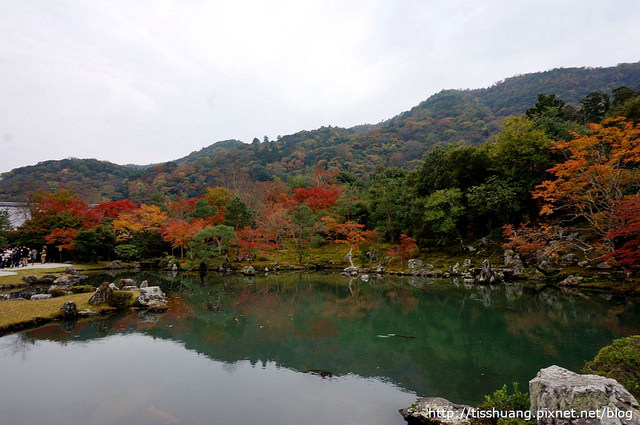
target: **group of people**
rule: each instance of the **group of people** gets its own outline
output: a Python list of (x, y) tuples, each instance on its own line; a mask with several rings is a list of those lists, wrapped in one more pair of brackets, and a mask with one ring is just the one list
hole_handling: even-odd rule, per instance
[(45, 244), (40, 252), (35, 248), (30, 248), (26, 246), (7, 248), (0, 251), (0, 269), (18, 267), (25, 267), (30, 264), (34, 264), (39, 260), (43, 265), (46, 261), (47, 257), (47, 248)]

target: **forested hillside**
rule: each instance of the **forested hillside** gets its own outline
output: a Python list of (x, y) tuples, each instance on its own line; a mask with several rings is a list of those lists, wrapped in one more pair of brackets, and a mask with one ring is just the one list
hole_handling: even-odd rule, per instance
[(52, 191), (59, 189), (70, 189), (92, 204), (107, 199), (121, 199), (126, 197), (127, 192), (128, 180), (137, 176), (140, 172), (133, 167), (120, 165), (94, 159), (85, 159), (69, 158), (62, 160), (53, 160), (41, 162), (36, 165), (18, 168), (3, 174), (0, 183), (0, 200), (13, 201), (27, 201), (31, 193), (43, 190)]
[[(79, 160), (49, 161), (33, 166), (20, 168), (4, 174), (0, 183), (0, 200), (24, 200), (28, 192), (43, 188), (66, 188), (74, 190), (83, 199), (94, 202), (128, 198), (138, 202), (147, 201), (157, 193), (190, 196), (202, 195), (207, 186), (224, 186), (234, 190), (252, 181), (290, 180), (300, 176), (309, 176), (316, 165), (333, 172), (344, 172), (363, 177), (380, 165), (412, 169), (417, 167), (424, 153), (439, 145), (451, 144), (476, 146), (493, 139), (506, 118), (522, 114), (535, 103), (538, 94), (554, 94), (568, 104), (576, 114), (600, 113), (599, 108), (605, 107), (615, 88), (625, 86), (635, 90), (640, 84), (640, 62), (607, 68), (580, 68), (560, 69), (511, 77), (488, 88), (472, 90), (444, 90), (408, 111), (376, 125), (364, 125), (352, 128), (323, 127), (312, 131), (303, 131), (273, 140), (255, 138), (249, 145), (236, 140), (222, 141), (180, 159), (139, 170), (95, 160)], [(594, 119), (584, 116), (575, 118), (586, 122)]]
[[(574, 106), (551, 94), (540, 94), (523, 113), (505, 120), (488, 143), (450, 143), (404, 140), (395, 126), (409, 121), (408, 117), (373, 127), (347, 130), (327, 127), (311, 132), (303, 132), (274, 141), (256, 140), (249, 145), (234, 141), (224, 141), (176, 161), (154, 166), (134, 177), (123, 177), (120, 189), (129, 193), (129, 199), (90, 205), (71, 191), (50, 186), (33, 195), (32, 217), (5, 237), (13, 244), (50, 244), (80, 259), (120, 257), (128, 260), (165, 257), (168, 252), (189, 258), (188, 267), (229, 267), (230, 258), (280, 262), (280, 255), (301, 266), (310, 262), (312, 252), (329, 252), (333, 244), (344, 244), (348, 264), (403, 266), (417, 251), (445, 247), (465, 254), (500, 244), (519, 255), (516, 264), (532, 266), (551, 278), (566, 267), (609, 269), (618, 266), (616, 278), (624, 279), (640, 269), (640, 90), (618, 85), (608, 93), (590, 92)], [(434, 117), (433, 110), (450, 111), (461, 105), (475, 105), (464, 93), (450, 91), (435, 97), (418, 111)], [(412, 142), (427, 149), (411, 170), (406, 160), (394, 165), (390, 158)], [(123, 171), (112, 164), (96, 163), (94, 172), (101, 166), (114, 172)], [(58, 172), (69, 176), (69, 168)]]

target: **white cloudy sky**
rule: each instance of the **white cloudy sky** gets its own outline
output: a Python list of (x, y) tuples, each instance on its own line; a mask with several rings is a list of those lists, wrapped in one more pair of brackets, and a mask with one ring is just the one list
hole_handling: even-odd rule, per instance
[(283, 135), (327, 125), (347, 126), (379, 122), (409, 108), (444, 88), (482, 88), (509, 76), (561, 67), (604, 66), (640, 61), (640, 2), (636, 0), (241, 0), (210, 1), (179, 0), (18, 0), (0, 0), (0, 172), (45, 160), (71, 157), (103, 159), (118, 163), (150, 163), (176, 159), (219, 140), (234, 138), (249, 142), (255, 137)]

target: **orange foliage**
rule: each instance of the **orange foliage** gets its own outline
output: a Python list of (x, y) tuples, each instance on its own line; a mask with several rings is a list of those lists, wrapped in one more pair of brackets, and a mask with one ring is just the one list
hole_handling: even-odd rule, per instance
[(158, 231), (168, 218), (167, 214), (156, 205), (150, 205), (142, 204), (139, 208), (121, 214), (118, 218), (113, 221), (113, 228), (117, 235), (119, 240), (126, 240), (130, 239), (136, 234), (145, 232)]
[(402, 262), (408, 260), (412, 255), (418, 251), (418, 247), (415, 239), (410, 237), (405, 234), (401, 234), (400, 239), (400, 243), (396, 245), (393, 245), (391, 249), (386, 253), (391, 257), (399, 257), (401, 260), (401, 266)]
[(503, 225), (503, 236), (508, 241), (502, 245), (506, 249), (511, 249), (519, 253), (525, 263), (535, 263), (536, 255), (547, 243), (545, 227), (534, 228), (527, 225), (523, 225), (517, 229), (511, 224)]
[(56, 228), (51, 231), (45, 238), (46, 244), (53, 245), (59, 248), (70, 250), (74, 249), (73, 241), (77, 235), (78, 231), (75, 229), (64, 229)]
[(636, 270), (640, 268), (640, 194), (636, 194), (625, 199), (625, 200), (613, 209), (618, 226), (607, 233), (607, 237), (613, 240), (615, 249), (611, 255), (614, 258), (622, 265)]
[(586, 219), (597, 233), (604, 237), (615, 225), (613, 210), (621, 201), (628, 185), (640, 182), (640, 127), (620, 117), (606, 120), (601, 124), (590, 124), (591, 133), (566, 142), (556, 142), (554, 147), (558, 150), (568, 152), (570, 158), (548, 170), (555, 176), (554, 180), (545, 181), (537, 187), (533, 194), (534, 198), (543, 199), (546, 203), (540, 214), (547, 215), (562, 211), (566, 212), (570, 215)]
[(187, 248), (189, 243), (197, 233), (205, 227), (201, 220), (193, 220), (191, 223), (183, 220), (172, 220), (167, 223), (161, 228), (161, 232), (165, 241), (171, 243), (172, 248)]

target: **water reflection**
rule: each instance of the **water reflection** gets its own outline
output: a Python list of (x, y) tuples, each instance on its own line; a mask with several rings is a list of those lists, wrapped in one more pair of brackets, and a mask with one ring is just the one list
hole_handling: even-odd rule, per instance
[[(44, 357), (57, 370), (61, 368), (58, 357), (69, 358), (71, 350), (83, 357), (108, 350), (108, 356), (99, 358), (111, 367), (114, 356), (138, 364), (131, 345), (165, 347), (192, 354), (176, 354), (160, 366), (160, 374), (184, 366), (176, 360), (181, 356), (206, 360), (197, 376), (212, 368), (221, 368), (239, 381), (233, 385), (251, 387), (254, 380), (264, 379), (264, 404), (273, 406), (299, 392), (286, 381), (313, 383), (309, 395), (321, 388), (345, 388), (346, 403), (362, 394), (358, 384), (373, 390), (380, 398), (369, 393), (368, 408), (358, 405), (357, 409), (375, 409), (374, 405), (388, 406), (394, 419), (396, 410), (414, 394), (443, 396), (455, 401), (474, 403), (506, 382), (519, 381), (524, 387), (540, 368), (556, 364), (575, 370), (614, 338), (638, 332), (640, 314), (636, 301), (548, 289), (531, 290), (519, 285), (465, 288), (464, 283), (421, 278), (383, 279), (373, 276), (368, 283), (336, 275), (298, 274), (249, 277), (207, 275), (197, 276), (144, 273), (136, 275), (96, 276), (94, 282), (130, 277), (161, 285), (171, 297), (170, 310), (166, 314), (135, 313), (72, 323), (54, 324), (0, 339), (0, 368), (19, 359), (31, 368), (36, 358)], [(341, 404), (336, 394), (314, 399), (313, 406)], [(123, 384), (128, 385), (131, 366), (123, 366), (122, 371), (114, 370)], [(192, 376), (185, 375), (175, 381), (190, 388)], [(153, 404), (154, 409), (165, 412), (181, 421), (182, 416)], [(202, 391), (219, 391), (217, 382)], [(399, 400), (400, 404), (389, 407), (386, 400)], [(352, 423), (395, 423), (389, 420)], [(290, 414), (296, 418), (298, 406), (297, 401)], [(162, 385), (150, 379), (146, 385)], [(332, 417), (331, 422), (350, 423)], [(258, 421), (252, 423), (295, 423)], [(192, 416), (187, 423), (199, 423)], [(47, 357), (42, 351), (56, 352)]]

